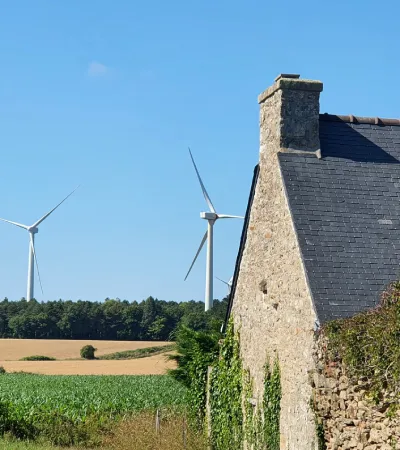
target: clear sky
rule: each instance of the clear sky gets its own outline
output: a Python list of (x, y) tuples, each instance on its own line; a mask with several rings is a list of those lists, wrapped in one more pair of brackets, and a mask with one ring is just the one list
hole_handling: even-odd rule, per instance
[[(214, 205), (220, 213), (244, 214), (254, 165), (258, 158), (258, 94), (270, 85), (279, 73), (295, 73), (324, 82), (320, 112), (387, 117), (400, 117), (399, 60), (400, 2), (388, 0), (380, 4), (375, 0), (286, 2), (218, 0), (189, 1), (79, 0), (58, 1), (50, 0), (0, 0), (0, 162), (0, 217), (31, 225), (81, 182), (81, 188), (41, 225), (36, 244), (45, 296), (36, 288), (37, 299), (77, 299), (102, 300), (108, 296), (137, 301), (151, 295), (168, 300), (204, 300), (205, 251), (201, 254), (187, 282), (182, 281), (207, 226), (198, 215), (206, 206), (186, 149), (190, 145)], [(26, 294), (28, 232), (0, 222), (0, 297), (20, 298)], [(227, 279), (232, 275), (242, 226), (242, 221), (219, 221), (215, 228), (215, 275)], [(220, 298), (227, 292), (225, 286), (215, 281), (215, 297)]]

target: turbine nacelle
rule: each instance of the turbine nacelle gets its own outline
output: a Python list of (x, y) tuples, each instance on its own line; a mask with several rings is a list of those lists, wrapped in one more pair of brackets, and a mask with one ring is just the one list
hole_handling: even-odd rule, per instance
[(216, 213), (210, 212), (201, 212), (200, 215), (201, 218), (207, 220), (214, 220), (214, 221), (218, 219), (218, 215)]
[(27, 228), (28, 232), (32, 233), (33, 234), (37, 234), (39, 231), (40, 230), (36, 227), (34, 226), (30, 226), (32, 227)]

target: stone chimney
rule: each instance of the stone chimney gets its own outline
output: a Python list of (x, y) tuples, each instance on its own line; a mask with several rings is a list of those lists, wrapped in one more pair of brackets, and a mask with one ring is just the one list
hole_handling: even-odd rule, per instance
[(313, 80), (300, 79), (300, 75), (290, 74), (281, 74), (275, 80), (274, 84), (257, 97), (260, 105), (260, 148), (261, 158), (270, 156), (279, 152), (313, 152), (320, 158), (319, 123), (319, 97), (323, 87), (322, 82)]

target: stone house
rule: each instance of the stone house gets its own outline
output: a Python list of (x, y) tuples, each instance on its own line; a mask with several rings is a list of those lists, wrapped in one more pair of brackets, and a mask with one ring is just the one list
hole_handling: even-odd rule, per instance
[(255, 396), (262, 394), (264, 370), (267, 355), (278, 354), (280, 363), (282, 390), (281, 413), (281, 449), (308, 450), (316, 448), (314, 416), (310, 406), (312, 390), (308, 374), (315, 364), (313, 357), (316, 329), (326, 321), (349, 316), (376, 305), (379, 300), (379, 294), (389, 282), (400, 278), (400, 120), (320, 114), (319, 97), (324, 85), (319, 81), (301, 79), (298, 75), (282, 74), (276, 78), (275, 83), (258, 97), (260, 108), (260, 143), (259, 162), (255, 170), (234, 277), (228, 315), (233, 315), (235, 327), (240, 330), (241, 350), (244, 367), (249, 370), (254, 381)]

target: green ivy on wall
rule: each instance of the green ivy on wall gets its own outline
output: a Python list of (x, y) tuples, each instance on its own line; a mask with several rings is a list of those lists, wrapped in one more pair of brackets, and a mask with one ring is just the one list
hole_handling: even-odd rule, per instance
[(278, 359), (276, 359), (271, 369), (270, 365), (267, 363), (265, 367), (264, 392), (263, 399), (263, 436), (265, 445), (268, 450), (279, 450), (280, 446), (280, 422), (281, 400), (282, 394), (280, 374)]
[[(393, 393), (398, 392), (398, 385), (400, 381), (400, 348), (399, 344), (400, 328), (400, 281), (391, 284), (382, 296), (380, 305), (376, 308), (356, 315), (350, 318), (336, 320), (328, 323), (323, 327), (322, 332), (328, 339), (326, 358), (331, 361), (342, 361), (345, 365), (349, 375), (359, 379), (365, 376), (368, 381), (365, 387), (372, 399), (379, 402), (382, 390), (386, 390)], [(394, 402), (398, 405), (398, 398), (393, 398)]]
[(211, 424), (213, 450), (229, 450), (242, 448), (245, 440), (254, 449), (262, 448), (269, 450), (279, 450), (280, 442), (280, 430), (281, 388), (279, 364), (277, 358), (271, 367), (268, 361), (265, 367), (264, 386), (264, 393), (261, 404), (258, 406), (253, 404), (253, 385), (249, 372), (243, 369), (240, 354), (239, 334), (234, 332), (233, 323), (230, 321), (225, 338), (220, 349), (220, 356), (212, 371), (210, 390)]
[(213, 368), (211, 376), (210, 391), (211, 423), (212, 445), (214, 450), (223, 450), (240, 449), (243, 441), (243, 410), (242, 406), (243, 394), (243, 372), (240, 354), (239, 335), (235, 334), (232, 321), (229, 322), (225, 338), (221, 345), (219, 358)]

